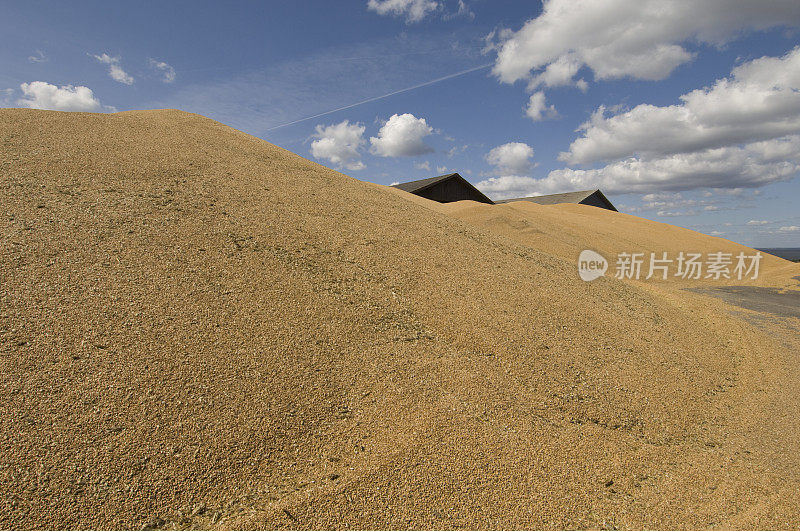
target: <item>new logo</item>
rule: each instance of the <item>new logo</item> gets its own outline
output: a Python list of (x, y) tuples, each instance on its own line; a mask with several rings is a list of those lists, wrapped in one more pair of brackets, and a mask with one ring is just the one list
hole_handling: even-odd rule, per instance
[(603, 256), (596, 252), (591, 250), (584, 250), (579, 254), (578, 265), (578, 272), (581, 279), (588, 282), (596, 279), (604, 275), (608, 268), (608, 262)]

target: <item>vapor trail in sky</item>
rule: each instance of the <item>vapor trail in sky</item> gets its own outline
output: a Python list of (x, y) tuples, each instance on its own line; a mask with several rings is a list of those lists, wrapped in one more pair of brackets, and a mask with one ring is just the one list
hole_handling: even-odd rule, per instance
[(429, 81), (382, 95), (363, 100), (355, 103), (293, 121), (274, 126), (266, 129), (266, 131), (270, 131), (309, 120), (327, 115), (368, 103), (383, 99), (440, 82), (490, 67), (495, 63), (488, 63), (445, 76)]

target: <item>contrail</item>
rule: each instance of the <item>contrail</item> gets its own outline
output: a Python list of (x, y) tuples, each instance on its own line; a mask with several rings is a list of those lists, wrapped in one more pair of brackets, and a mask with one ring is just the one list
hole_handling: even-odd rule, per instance
[(328, 111), (303, 118), (266, 129), (266, 131), (269, 131), (295, 124), (334, 113), (368, 103), (427, 86), (463, 75), (476, 71), (490, 67), (494, 63), (490, 63), (468, 69), (416, 85), (391, 92), (387, 94), (371, 98)]

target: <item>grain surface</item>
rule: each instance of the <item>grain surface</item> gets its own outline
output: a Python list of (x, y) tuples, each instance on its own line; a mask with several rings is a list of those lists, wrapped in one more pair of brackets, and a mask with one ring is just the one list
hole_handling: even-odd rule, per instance
[[(104, 115), (1, 109), (0, 125), (0, 527), (92, 529), (415, 528), (694, 528), (708, 526), (783, 528), (800, 525), (800, 417), (797, 318), (757, 325), (736, 315), (724, 302), (672, 286), (601, 279), (587, 284), (577, 279), (574, 256), (586, 242), (600, 241), (608, 251), (630, 245), (653, 250), (676, 230), (632, 217), (608, 218), (588, 207), (558, 207), (545, 211), (510, 205), (485, 215), (458, 213), (475, 205), (440, 206), (393, 189), (360, 182), (206, 118), (177, 111), (140, 111)], [(763, 281), (785, 288), (798, 273), (797, 265), (770, 260)], [(691, 240), (710, 249), (719, 243), (692, 232)]]

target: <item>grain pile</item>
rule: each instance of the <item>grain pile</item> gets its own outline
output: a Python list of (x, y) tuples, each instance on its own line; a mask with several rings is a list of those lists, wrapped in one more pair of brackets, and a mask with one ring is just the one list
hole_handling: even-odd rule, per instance
[(572, 258), (458, 219), (408, 194), (355, 180), (205, 118), (176, 111), (131, 112), (106, 115), (0, 109), (0, 527), (133, 528), (484, 527), (545, 526), (565, 527), (796, 526), (800, 521), (800, 400), (790, 392), (800, 381), (794, 344), (775, 339), (728, 313), (722, 303), (695, 294), (654, 290), (604, 277), (588, 285), (577, 280)]
[[(751, 257), (756, 251), (726, 239), (708, 236), (691, 230), (630, 215), (578, 204), (541, 205), (523, 201), (494, 205), (489, 205), (468, 201), (447, 204), (428, 204), (429, 207), (524, 244), (564, 258), (576, 264), (580, 250), (591, 249), (599, 252), (610, 261), (609, 275), (615, 275), (614, 266), (618, 253), (644, 253), (644, 266), (649, 264), (651, 253), (659, 260), (666, 251), (667, 259), (676, 260), (679, 254), (700, 253), (706, 262), (709, 254), (723, 252), (734, 257), (741, 253)], [(745, 275), (748, 285), (786, 286), (797, 284), (791, 277), (800, 271), (796, 264), (763, 252), (756, 281)], [(709, 284), (713, 285), (742, 283), (735, 274), (730, 278), (706, 278), (706, 271), (696, 280), (675, 275), (677, 264), (672, 263), (666, 282), (679, 283), (680, 287)], [(655, 274), (649, 281), (656, 284), (663, 278)], [(648, 273), (644, 267), (643, 278)]]

